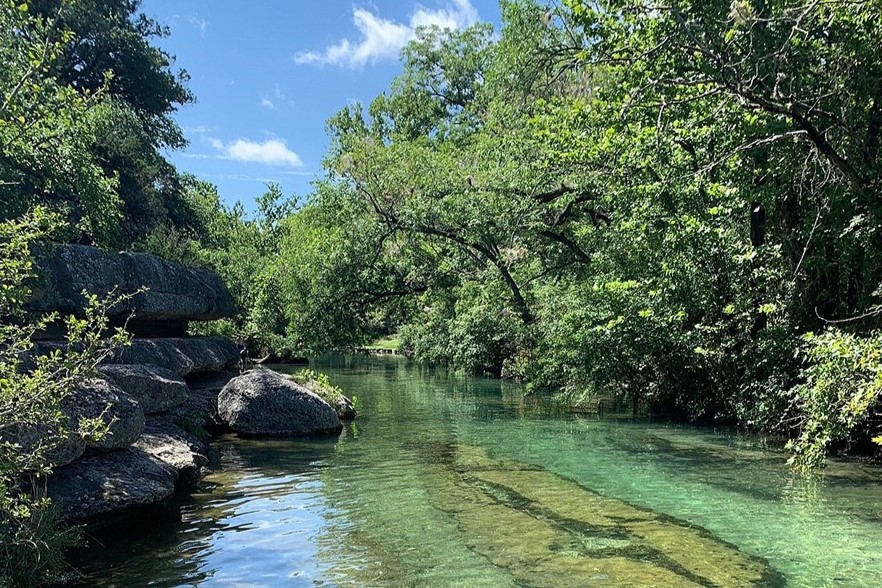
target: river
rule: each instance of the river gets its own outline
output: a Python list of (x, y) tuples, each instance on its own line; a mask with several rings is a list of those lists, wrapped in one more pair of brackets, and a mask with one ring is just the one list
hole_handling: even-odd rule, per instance
[(834, 462), (820, 476), (805, 478), (790, 473), (784, 452), (747, 435), (620, 418), (555, 414), (525, 397), (522, 387), (490, 379), (462, 377), (413, 366), (398, 358), (352, 358), (316, 365), (356, 400), (360, 416), (336, 440), (245, 440), (227, 436), (214, 443), (213, 469), (198, 493), (182, 498), (148, 522), (133, 523), (100, 538), (77, 558), (88, 586), (603, 586), (882, 586), (882, 473), (878, 468)]

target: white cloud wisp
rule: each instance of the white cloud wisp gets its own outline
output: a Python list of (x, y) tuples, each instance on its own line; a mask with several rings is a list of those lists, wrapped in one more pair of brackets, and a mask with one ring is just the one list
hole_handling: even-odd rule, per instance
[(477, 11), (469, 0), (451, 0), (445, 7), (432, 10), (418, 4), (406, 24), (385, 19), (364, 8), (353, 8), (353, 22), (360, 35), (360, 39), (354, 42), (345, 38), (321, 51), (303, 51), (293, 55), (296, 64), (322, 65), (331, 65), (353, 69), (359, 69), (382, 60), (397, 58), (401, 50), (414, 36), (416, 29), (426, 26), (437, 26), (443, 29), (460, 29), (469, 27), (480, 19)]
[(244, 139), (238, 139), (229, 143), (225, 143), (217, 139), (211, 139), (210, 144), (221, 153), (221, 157), (237, 161), (251, 163), (257, 163), (269, 165), (283, 165), (293, 167), (303, 167), (303, 162), (297, 153), (288, 148), (285, 142), (279, 139), (268, 139), (262, 142), (257, 142)]

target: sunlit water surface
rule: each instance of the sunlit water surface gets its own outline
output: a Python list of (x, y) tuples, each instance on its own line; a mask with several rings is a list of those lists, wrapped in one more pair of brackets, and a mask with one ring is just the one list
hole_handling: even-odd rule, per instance
[(347, 359), (318, 366), (356, 400), (360, 416), (339, 438), (327, 440), (243, 440), (230, 436), (216, 442), (213, 470), (198, 493), (175, 503), (152, 519), (116, 531), (80, 555), (87, 586), (736, 586), (740, 585), (882, 587), (882, 475), (878, 469), (852, 464), (832, 464), (821, 477), (806, 479), (791, 474), (780, 451), (764, 449), (757, 439), (721, 432), (622, 419), (553, 415), (525, 398), (521, 388), (494, 380), (458, 377), (416, 367), (395, 359)]

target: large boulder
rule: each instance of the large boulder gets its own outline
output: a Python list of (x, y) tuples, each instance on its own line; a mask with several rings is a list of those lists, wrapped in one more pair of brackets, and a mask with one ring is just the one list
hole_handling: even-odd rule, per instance
[[(86, 440), (76, 432), (74, 419), (64, 416), (58, 425), (42, 424), (27, 427), (18, 425), (0, 427), (0, 443), (11, 443), (19, 446), (23, 452), (33, 452), (39, 449), (48, 449), (47, 454), (48, 461), (54, 466), (63, 466), (82, 456), (86, 448)], [(47, 447), (48, 439), (53, 439), (53, 446)]]
[(234, 344), (228, 339), (221, 337), (195, 337), (186, 338), (136, 339), (128, 346), (118, 350), (108, 359), (107, 364), (126, 364), (155, 365), (169, 370), (182, 377), (194, 373), (223, 371), (234, 366), (239, 359), (239, 354)]
[(212, 320), (232, 316), (235, 312), (235, 303), (229, 291), (217, 275), (207, 270), (187, 268), (152, 255), (141, 253), (112, 253), (88, 246), (55, 244), (37, 253), (37, 265), (40, 270), (40, 278), (33, 291), (33, 298), (29, 304), (31, 311), (57, 311), (62, 314), (80, 315), (88, 304), (83, 292), (103, 297), (109, 294), (133, 294), (144, 288), (148, 289), (113, 307), (109, 313), (111, 319), (125, 319), (134, 313), (135, 321), (167, 321)]
[(144, 433), (132, 446), (143, 451), (175, 469), (178, 481), (191, 484), (197, 481), (202, 470), (208, 463), (208, 449), (207, 445), (182, 429), (168, 422), (154, 417), (148, 420)]
[(87, 442), (87, 448), (102, 450), (111, 450), (127, 447), (137, 440), (145, 429), (145, 414), (139, 403), (128, 396), (117, 387), (104, 380), (93, 379), (82, 383), (67, 397), (61, 402), (61, 411), (71, 419), (73, 432), (77, 430), (81, 419), (100, 419), (108, 428), (107, 433), (97, 441)]
[(89, 456), (57, 469), (47, 480), (47, 490), (62, 519), (94, 522), (96, 518), (106, 518), (110, 515), (117, 515), (133, 509), (159, 504), (172, 496), (178, 476), (176, 468), (150, 454), (142, 448), (132, 447), (123, 450)]
[(122, 364), (123, 365), (107, 365), (100, 368), (102, 375), (122, 390), (130, 397), (138, 401), (145, 414), (153, 414), (167, 411), (187, 401), (188, 389), (187, 385), (175, 372), (158, 366)]
[(233, 430), (241, 434), (253, 436), (293, 436), (338, 433), (343, 427), (334, 408), (314, 393), (276, 372), (260, 368), (233, 379), (222, 389), (218, 397), (218, 415)]
[[(116, 387), (101, 378), (82, 382), (60, 404), (62, 419), (57, 423), (47, 423), (29, 427), (16, 426), (0, 428), (0, 442), (9, 442), (17, 444), (26, 450), (33, 450), (40, 446), (46, 447), (50, 439), (54, 439), (54, 446), (49, 447), (48, 459), (55, 466), (62, 466), (70, 463), (82, 456), (87, 448), (97, 450), (110, 450), (127, 447), (139, 438), (145, 428), (145, 416), (139, 404)], [(81, 419), (100, 419), (108, 429), (106, 434), (99, 440), (87, 442), (80, 433)]]
[[(128, 346), (115, 350), (103, 363), (111, 365), (151, 365), (167, 369), (183, 377), (194, 373), (217, 372), (225, 371), (235, 366), (239, 360), (239, 355), (235, 345), (229, 339), (222, 337), (188, 337), (178, 338), (134, 339)], [(65, 352), (69, 347), (66, 343), (59, 341), (39, 341), (34, 343), (33, 349), (20, 355), (22, 371), (36, 368), (35, 357), (59, 351)]]

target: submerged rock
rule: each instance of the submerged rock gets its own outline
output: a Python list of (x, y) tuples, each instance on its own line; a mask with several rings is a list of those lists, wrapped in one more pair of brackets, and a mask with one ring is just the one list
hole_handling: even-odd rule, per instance
[(174, 491), (178, 473), (174, 467), (151, 455), (142, 448), (131, 447), (123, 450), (89, 456), (57, 469), (47, 482), (48, 494), (57, 508), (61, 519), (68, 520), (93, 521), (113, 515), (118, 515), (137, 508), (159, 504), (171, 497)]
[(34, 297), (29, 304), (30, 309), (38, 312), (57, 311), (62, 314), (81, 314), (87, 305), (86, 295), (133, 294), (143, 288), (149, 289), (113, 307), (108, 316), (112, 319), (126, 319), (133, 314), (136, 321), (206, 321), (232, 316), (235, 312), (235, 303), (228, 289), (215, 273), (200, 269), (191, 269), (149, 254), (106, 252), (96, 248), (82, 245), (52, 245), (37, 255), (37, 265), (40, 271), (40, 280), (33, 290)]
[(242, 434), (256, 436), (292, 436), (337, 433), (343, 428), (334, 408), (311, 391), (276, 372), (261, 368), (249, 372), (230, 381), (221, 391), (218, 398), (218, 415), (234, 431)]
[(148, 365), (131, 365), (123, 364), (102, 366), (100, 370), (104, 377), (113, 383), (131, 397), (139, 402), (145, 414), (153, 414), (166, 411), (183, 403), (187, 400), (188, 389), (186, 383), (172, 371), (158, 366)]
[(534, 586), (647, 586), (670, 587), (691, 586), (742, 587), (775, 585), (781, 579), (765, 561), (742, 552), (703, 529), (589, 490), (580, 485), (534, 465), (491, 458), (483, 448), (452, 444), (436, 448), (414, 448), (439, 467), (428, 468), (424, 475), (432, 480), (426, 483), (431, 504), (454, 518), (472, 550), (508, 572), (520, 584)]

